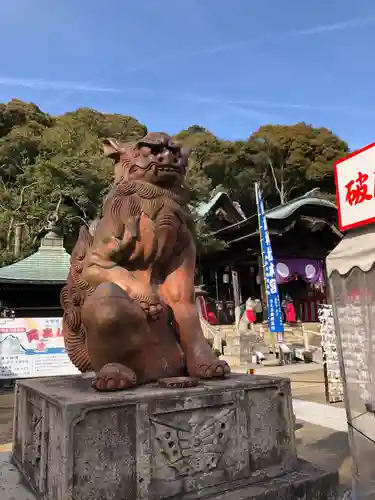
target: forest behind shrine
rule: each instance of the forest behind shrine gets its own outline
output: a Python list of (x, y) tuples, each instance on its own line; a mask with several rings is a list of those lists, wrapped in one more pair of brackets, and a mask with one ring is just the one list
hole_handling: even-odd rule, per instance
[[(90, 222), (100, 212), (102, 199), (113, 179), (113, 165), (102, 153), (101, 140), (107, 136), (129, 141), (142, 137), (148, 129), (134, 117), (117, 114), (104, 114), (92, 109), (82, 108), (57, 116), (52, 116), (40, 110), (37, 105), (14, 99), (7, 104), (0, 104), (0, 266), (9, 264), (32, 253), (38, 246), (41, 234), (48, 224), (48, 218), (58, 207), (58, 215), (63, 227), (67, 251), (72, 249), (79, 225)], [(238, 201), (247, 217), (255, 213), (254, 181), (260, 182), (267, 208), (285, 203), (315, 188), (319, 188), (321, 197), (334, 199), (335, 190), (332, 163), (349, 152), (348, 144), (325, 127), (316, 128), (303, 122), (292, 125), (263, 125), (246, 140), (230, 141), (216, 136), (204, 127), (194, 125), (175, 134), (175, 139), (193, 149), (187, 174), (187, 183), (191, 190), (191, 202), (193, 206), (206, 201), (218, 190), (225, 190), (233, 201)], [(197, 227), (198, 238), (205, 243), (205, 251), (220, 244), (209, 236), (210, 228), (201, 223)]]

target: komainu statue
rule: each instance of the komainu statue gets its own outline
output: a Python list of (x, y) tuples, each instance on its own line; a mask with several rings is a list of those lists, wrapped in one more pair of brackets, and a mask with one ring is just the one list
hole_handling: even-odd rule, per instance
[(226, 363), (218, 359), (203, 336), (194, 298), (194, 282), (196, 250), (193, 234), (193, 223), (188, 207), (188, 195), (184, 182), (189, 152), (178, 146), (165, 133), (149, 133), (136, 144), (122, 144), (113, 139), (104, 140), (104, 153), (115, 161), (115, 180), (102, 208), (102, 217), (88, 228), (82, 227), (71, 258), (71, 267), (67, 282), (61, 293), (61, 300), (64, 311), (63, 326), (66, 349), (73, 364), (82, 372), (95, 370), (96, 376), (93, 386), (98, 390), (119, 390), (167, 378), (186, 376), (197, 378), (224, 377), (230, 370)]

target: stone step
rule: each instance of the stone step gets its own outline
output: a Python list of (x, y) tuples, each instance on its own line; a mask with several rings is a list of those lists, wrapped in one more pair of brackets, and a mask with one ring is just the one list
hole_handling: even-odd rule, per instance
[(238, 346), (226, 347), (224, 348), (224, 352), (230, 354), (228, 355), (239, 357), (241, 353), (241, 348), (238, 344)]
[(286, 500), (295, 499), (314, 500), (318, 499), (323, 500), (333, 500), (338, 498), (337, 494), (339, 481), (339, 474), (335, 471), (323, 471), (305, 461), (299, 460), (299, 463), (295, 470), (278, 477), (270, 478), (265, 481), (260, 481), (255, 485), (251, 485), (223, 493), (219, 495), (215, 496), (215, 500), (265, 500)]
[(227, 347), (242, 346), (247, 346), (245, 347), (251, 346), (257, 343), (258, 338), (257, 340), (256, 336), (244, 335), (240, 335), (238, 336), (228, 337), (226, 340)]

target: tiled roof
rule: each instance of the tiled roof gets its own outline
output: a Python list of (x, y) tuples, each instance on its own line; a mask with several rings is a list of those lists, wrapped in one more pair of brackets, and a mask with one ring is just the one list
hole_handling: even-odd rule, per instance
[(12, 282), (15, 283), (63, 284), (66, 280), (68, 275), (70, 264), (70, 256), (65, 250), (63, 246), (63, 239), (58, 237), (55, 233), (49, 232), (43, 239), (37, 252), (22, 260), (11, 265), (0, 268), (0, 283)]
[(203, 203), (198, 206), (197, 211), (199, 217), (204, 217), (216, 203), (225, 193), (222, 192), (218, 192), (212, 199), (207, 202)]
[(289, 202), (283, 205), (278, 206), (269, 210), (267, 210), (265, 214), (267, 218), (272, 219), (285, 219), (304, 206), (309, 205), (323, 206), (334, 210), (338, 210), (335, 204), (327, 200), (321, 198), (309, 197), (305, 196)]
[(221, 198), (225, 198), (231, 203), (233, 207), (238, 213), (239, 217), (245, 219), (245, 216), (239, 203), (237, 202), (232, 202), (228, 195), (225, 191), (219, 191), (214, 197), (207, 202), (202, 203), (198, 206), (196, 210), (198, 217), (203, 218), (207, 215)]

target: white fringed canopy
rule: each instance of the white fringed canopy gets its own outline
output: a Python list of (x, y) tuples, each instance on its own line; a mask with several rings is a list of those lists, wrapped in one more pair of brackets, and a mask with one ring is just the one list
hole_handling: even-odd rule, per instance
[(375, 225), (370, 225), (359, 229), (354, 230), (347, 234), (331, 253), (327, 256), (326, 264), (328, 278), (336, 270), (341, 276), (346, 274), (353, 268), (357, 267), (364, 272), (368, 272), (375, 262)]

